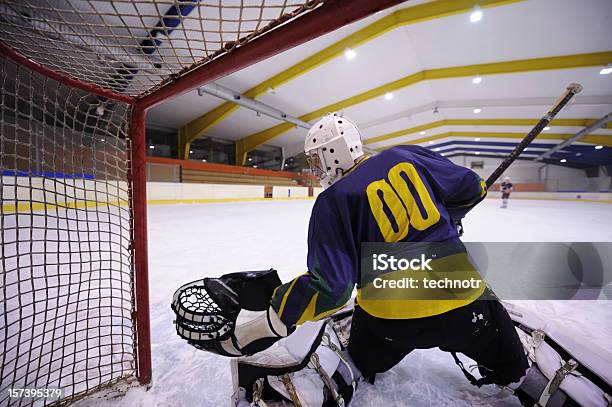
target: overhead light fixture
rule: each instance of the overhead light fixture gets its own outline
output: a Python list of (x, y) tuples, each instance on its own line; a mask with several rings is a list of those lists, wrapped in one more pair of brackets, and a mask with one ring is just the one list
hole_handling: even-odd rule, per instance
[(102, 137), (101, 142), (105, 142), (105, 139), (103, 138)]
[(429, 141), (430, 146), (431, 145), (434, 144), (434, 141)]
[(150, 145), (149, 148), (149, 149), (153, 149), (156, 147), (154, 145)]
[(477, 137), (473, 140), (476, 141), (480, 141), (481, 139), (482, 138)]
[(612, 64), (608, 64), (607, 66), (601, 69), (599, 73), (602, 75), (607, 75), (611, 73), (612, 73)]
[(444, 153), (439, 154), (442, 156), (446, 156), (446, 154)]
[(474, 84), (478, 84), (482, 82), (482, 77), (478, 75), (474, 77), (473, 76), (472, 83)]
[(603, 145), (598, 145), (594, 147), (597, 151), (598, 150), (603, 149)]
[(578, 158), (580, 156), (583, 154), (579, 152), (575, 154)]
[(550, 126), (545, 126), (543, 129), (543, 131), (549, 131), (550, 130)]
[(418, 134), (422, 135), (426, 135), (426, 132), (424, 131), (422, 131)]
[(386, 92), (384, 96), (386, 100), (392, 100), (394, 96), (393, 93), (389, 92)]
[(475, 6), (469, 17), (471, 23), (475, 23), (481, 20), (483, 16), (483, 13), (479, 6)]
[(480, 155), (480, 152), (475, 152), (475, 155)]
[(249, 162), (253, 160), (252, 157), (248, 157), (248, 160)]
[(563, 163), (567, 162), (567, 160), (565, 159), (561, 159), (560, 162)]
[(193, 154), (193, 150), (190, 150), (189, 153), (192, 154)]
[(474, 114), (478, 114), (481, 113), (482, 109), (480, 108), (474, 108), (473, 111)]
[(345, 57), (347, 60), (351, 60), (355, 58), (356, 57), (356, 53), (353, 49), (349, 48), (346, 48), (344, 53)]
[(434, 151), (440, 151), (440, 148), (435, 148)]

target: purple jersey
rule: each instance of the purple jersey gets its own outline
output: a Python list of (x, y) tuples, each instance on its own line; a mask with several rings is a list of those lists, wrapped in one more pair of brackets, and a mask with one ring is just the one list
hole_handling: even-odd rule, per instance
[(358, 274), (360, 267), (360, 246), (362, 242), (447, 242), (460, 241), (454, 220), (461, 218), (486, 195), (486, 187), (483, 180), (471, 170), (453, 163), (439, 154), (419, 146), (397, 146), (362, 161), (317, 197), (311, 214), (308, 236), (307, 272), (299, 276), (292, 281), (277, 288), (271, 302), (283, 322), (290, 327), (308, 320), (320, 319), (341, 307), (350, 299), (354, 286), (359, 283)]

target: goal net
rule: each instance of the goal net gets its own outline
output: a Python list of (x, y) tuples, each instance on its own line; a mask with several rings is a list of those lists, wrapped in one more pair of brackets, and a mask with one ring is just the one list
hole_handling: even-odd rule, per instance
[(0, 140), (2, 205), (0, 214), (2, 271), (0, 313), (0, 337), (2, 352), (0, 405), (10, 401), (9, 389), (28, 388), (60, 389), (67, 398), (135, 374), (135, 326), (132, 320), (134, 289), (132, 271), (130, 195), (129, 139), (127, 135), (129, 110), (125, 103), (118, 103), (103, 114), (96, 113), (99, 103), (95, 96), (66, 86), (2, 58), (0, 121)]
[(149, 384), (151, 377), (146, 230), (145, 115), (148, 107), (373, 13), (400, 1), (386, 0), (362, 0), (347, 2), (336, 0), (84, 0), (9, 0), (0, 2), (0, 352), (0, 405), (36, 405), (67, 404), (104, 387), (136, 378), (140, 384)]

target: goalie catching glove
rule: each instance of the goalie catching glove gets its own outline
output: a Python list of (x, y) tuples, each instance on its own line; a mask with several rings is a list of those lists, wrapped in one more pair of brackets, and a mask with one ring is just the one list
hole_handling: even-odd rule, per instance
[(230, 357), (251, 355), (267, 348), (281, 338), (287, 336), (289, 332), (269, 303), (275, 288), (282, 284), (275, 269), (271, 270), (242, 272), (227, 274), (217, 278), (206, 278), (183, 285), (175, 292), (171, 306), (176, 315), (176, 329), (179, 336), (187, 340), (189, 344), (199, 349)]

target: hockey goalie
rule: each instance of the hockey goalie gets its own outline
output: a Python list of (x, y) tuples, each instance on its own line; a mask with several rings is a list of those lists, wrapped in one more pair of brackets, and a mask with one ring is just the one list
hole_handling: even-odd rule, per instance
[[(304, 153), (324, 189), (315, 202), (309, 223), (307, 271), (283, 285), (274, 270), (228, 274), (216, 279), (205, 279), (182, 286), (175, 294), (172, 307), (176, 314), (177, 333), (199, 349), (235, 358), (232, 362), (235, 406), (257, 405), (340, 406), (349, 404), (360, 380), (375, 382), (376, 374), (390, 370), (413, 350), (435, 348), (451, 353), (466, 377), (474, 386), (495, 385), (511, 390), (525, 405), (560, 406), (576, 404), (609, 406), (610, 368), (575, 356), (567, 343), (551, 346), (544, 326), (534, 326), (533, 321), (515, 309), (512, 317), (484, 283), (463, 291), (461, 298), (450, 300), (416, 300), (395, 304), (391, 301), (370, 301), (362, 295), (370, 283), (360, 279), (361, 244), (365, 242), (440, 242), (462, 247), (457, 223), (486, 196), (486, 185), (476, 173), (453, 163), (439, 154), (418, 146), (397, 146), (372, 157), (364, 153), (359, 130), (350, 119), (329, 113), (308, 131)], [(459, 352), (475, 361), (477, 373), (465, 368), (458, 357)], [(452, 255), (469, 265), (469, 256), (465, 250)], [(515, 325), (522, 327), (520, 336)]]

